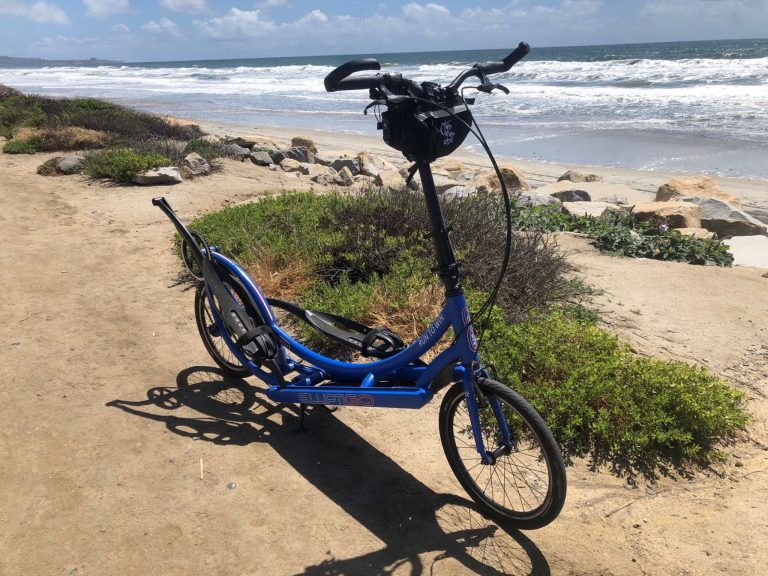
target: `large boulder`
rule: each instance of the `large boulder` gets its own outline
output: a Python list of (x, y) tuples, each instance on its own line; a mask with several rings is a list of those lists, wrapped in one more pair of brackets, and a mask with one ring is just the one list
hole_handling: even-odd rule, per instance
[(623, 212), (628, 210), (624, 207), (615, 205), (604, 202), (581, 201), (577, 202), (563, 202), (562, 207), (563, 211), (575, 217), (587, 216), (598, 217), (609, 214), (613, 212)]
[(434, 165), (433, 170), (435, 172), (445, 172), (455, 177), (459, 174), (468, 170), (466, 166), (463, 163), (456, 159), (451, 157), (447, 157), (440, 160)]
[[(442, 193), (458, 185), (458, 181), (452, 177), (442, 174), (433, 174), (433, 179), (435, 186), (435, 188), (438, 193)], [(417, 177), (416, 175), (414, 179)]]
[(291, 147), (303, 147), (308, 149), (311, 153), (316, 154), (318, 151), (316, 146), (314, 142), (311, 138), (301, 136), (297, 136), (292, 138), (291, 143)]
[(565, 190), (552, 193), (551, 196), (552, 196), (563, 202), (573, 202), (586, 201), (588, 202), (592, 200), (589, 193), (583, 190), (575, 189)]
[(743, 236), (729, 239), (724, 243), (729, 246), (729, 251), (734, 257), (734, 265), (749, 266), (768, 269), (768, 237), (764, 236)]
[(738, 208), (741, 208), (741, 201), (735, 196), (722, 190), (718, 185), (711, 177), (703, 176), (687, 177), (675, 178), (664, 184), (659, 188), (656, 194), (656, 201), (669, 201), (683, 196), (705, 198), (717, 198), (726, 202)]
[(334, 177), (334, 182), (339, 185), (344, 187), (351, 186), (354, 182), (354, 176), (348, 167), (342, 166), (338, 173)]
[(382, 170), (374, 180), (374, 184), (377, 186), (394, 190), (398, 190), (402, 189), (406, 186), (405, 181), (398, 170)]
[(298, 161), (298, 162), (311, 163), (314, 161), (314, 156), (312, 152), (307, 149), (309, 148), (303, 147), (293, 147), (280, 150), (272, 153), (271, 156), (273, 163), (279, 164), (286, 158)]
[(735, 236), (764, 235), (768, 233), (768, 226), (719, 198), (683, 197), (677, 197), (681, 204), (688, 204), (700, 207), (701, 213), (701, 226), (716, 233), (721, 238)]
[(201, 156), (197, 152), (192, 152), (183, 159), (181, 167), (181, 172), (184, 178), (201, 176), (209, 174), (211, 169), (210, 164)]
[(330, 166), (338, 172), (340, 172), (343, 168), (347, 168), (353, 176), (360, 174), (360, 161), (358, 157), (351, 158), (343, 157), (339, 157), (332, 161)]
[[(515, 191), (520, 190), (527, 191), (531, 189), (530, 185), (526, 181), (520, 172), (510, 165), (501, 165), (500, 170), (503, 179), (509, 191)], [(500, 184), (495, 171), (491, 171), (478, 176), (478, 187), (483, 186), (489, 191), (500, 189)]]
[(520, 202), (525, 205), (532, 206), (555, 205), (559, 205), (563, 203), (557, 198), (555, 196), (539, 192), (534, 190), (535, 191), (526, 191), (520, 192), (518, 197)]
[(258, 166), (268, 166), (273, 163), (271, 155), (267, 152), (263, 150), (257, 150), (251, 152), (250, 157), (251, 162)]
[(557, 179), (560, 181), (568, 181), (577, 183), (582, 182), (599, 182), (603, 181), (603, 178), (595, 174), (586, 174), (573, 170), (569, 170)]
[(701, 221), (702, 210), (695, 204), (679, 202), (652, 202), (648, 203), (636, 204), (633, 209), (633, 214), (638, 221), (645, 221), (656, 219), (664, 222), (671, 228), (702, 228)]
[(470, 195), (475, 191), (463, 186), (455, 186), (448, 189), (443, 192), (443, 198), (448, 199), (460, 198), (465, 197)]
[(132, 182), (141, 185), (168, 185), (181, 183), (183, 181), (178, 169), (175, 167), (161, 167), (152, 169), (140, 174), (138, 174), (132, 178)]
[(280, 166), (284, 172), (295, 172), (306, 175), (309, 174), (309, 165), (290, 158), (285, 158), (280, 162)]
[(251, 151), (249, 148), (241, 146), (235, 143), (231, 143), (224, 146), (222, 151), (224, 156), (240, 160), (250, 157)]
[(56, 169), (59, 173), (67, 175), (77, 174), (82, 172), (84, 166), (85, 160), (83, 157), (75, 156), (66, 156), (56, 160)]

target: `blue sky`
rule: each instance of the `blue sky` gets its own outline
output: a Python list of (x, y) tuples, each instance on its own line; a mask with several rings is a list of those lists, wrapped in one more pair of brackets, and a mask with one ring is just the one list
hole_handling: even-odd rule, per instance
[(642, 0), (634, 2), (619, 0), (485, 0), (420, 2), (398, 1), (372, 2), (285, 0), (236, 1), (192, 0), (0, 0), (0, 55), (54, 58), (107, 58), (131, 61), (204, 59), (352, 53), (513, 47), (522, 39), (536, 46), (557, 46), (681, 40), (765, 37), (768, 33), (768, 0)]

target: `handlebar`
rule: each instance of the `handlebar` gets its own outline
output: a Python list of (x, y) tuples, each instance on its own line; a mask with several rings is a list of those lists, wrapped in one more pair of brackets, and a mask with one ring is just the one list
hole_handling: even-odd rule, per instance
[[(388, 84), (393, 78), (388, 75), (362, 76), (347, 78), (355, 72), (374, 70), (378, 71), (381, 67), (378, 61), (372, 58), (368, 58), (348, 61), (336, 68), (325, 77), (324, 84), (327, 92), (346, 90), (369, 89), (379, 87), (382, 83), (385, 76)], [(474, 76), (482, 79), (487, 75), (500, 73), (507, 71), (529, 53), (531, 47), (526, 43), (521, 41), (517, 48), (500, 62), (487, 62), (483, 64), (476, 64), (472, 67), (462, 72), (446, 87), (446, 91), (457, 92), (462, 83), (467, 79)], [(410, 86), (415, 84), (403, 78)]]
[(521, 41), (517, 48), (500, 62), (487, 62), (483, 64), (476, 64), (471, 68), (464, 71), (457, 76), (446, 88), (455, 92), (468, 77), (482, 77), (486, 75), (495, 74), (508, 71), (513, 66), (528, 54), (530, 50), (529, 44)]
[[(344, 80), (350, 75), (356, 72), (363, 71), (374, 70), (378, 71), (381, 67), (379, 62), (372, 58), (367, 58), (348, 61), (336, 68), (324, 78), (324, 84), (327, 92), (332, 92), (340, 90), (351, 90), (369, 88), (374, 86), (378, 81), (376, 76), (360, 77)], [(374, 84), (370, 83), (374, 80)]]

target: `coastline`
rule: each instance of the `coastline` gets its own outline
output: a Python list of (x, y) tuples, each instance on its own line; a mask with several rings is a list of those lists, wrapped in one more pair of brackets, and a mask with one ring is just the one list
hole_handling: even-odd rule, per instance
[[(603, 177), (606, 184), (617, 188), (632, 201), (653, 201), (659, 186), (672, 179), (683, 176), (698, 176), (700, 173), (680, 171), (660, 171), (587, 164), (565, 163), (504, 157), (499, 155), (496, 161), (513, 165), (521, 170), (533, 188), (553, 183), (564, 173), (569, 170), (594, 173)], [(272, 139), (279, 144), (289, 144), (293, 136), (306, 136), (312, 138), (321, 150), (360, 152), (364, 150), (399, 164), (409, 164), (402, 154), (386, 145), (380, 135), (373, 135), (310, 129), (282, 128), (268, 126), (200, 120), (185, 117), (182, 121), (198, 124), (204, 131), (217, 136), (243, 137), (256, 135)], [(768, 223), (768, 180), (711, 175), (721, 188), (741, 199), (745, 211), (764, 223)], [(462, 147), (450, 156), (471, 167), (477, 166), (490, 167), (489, 159), (485, 156)]]

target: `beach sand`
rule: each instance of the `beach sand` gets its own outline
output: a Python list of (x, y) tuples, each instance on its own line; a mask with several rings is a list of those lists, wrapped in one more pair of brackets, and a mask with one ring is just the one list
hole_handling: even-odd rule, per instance
[[(725, 464), (632, 486), (606, 468), (591, 470), (588, 462), (576, 461), (569, 469), (569, 496), (561, 516), (547, 528), (521, 535), (480, 518), (452, 475), (441, 449), (437, 428), (439, 399), (420, 411), (347, 409), (310, 411), (304, 431), (296, 434), (296, 410), (266, 401), (260, 382), (225, 379), (215, 370), (194, 328), (193, 291), (177, 280), (181, 266), (172, 252), (170, 223), (149, 200), (164, 194), (184, 219), (284, 188), (309, 188), (309, 180), (225, 160), (222, 173), (166, 188), (118, 187), (76, 176), (44, 179), (34, 171), (51, 154), (31, 156), (0, 155), (2, 323), (0, 327), (0, 460), (0, 574), (222, 574), (385, 574), (755, 575), (768, 563), (768, 521), (763, 511), (768, 494), (768, 280), (760, 269), (699, 267), (676, 263), (602, 256), (582, 237), (565, 234), (558, 239), (586, 281), (605, 292), (596, 299), (605, 323), (640, 354), (680, 359), (707, 367), (747, 392), (754, 421)], [(625, 185), (650, 198), (669, 174), (589, 167), (608, 182)], [(383, 144), (369, 137), (307, 132), (321, 148), (390, 154)], [(767, 211), (766, 182), (720, 179), (722, 187), (742, 198), (748, 210)], [(549, 183), (571, 166), (514, 161), (533, 185)], [(206, 125), (210, 131), (268, 136), (284, 143), (300, 131)], [(474, 163), (478, 157), (461, 153), (464, 162)]]

